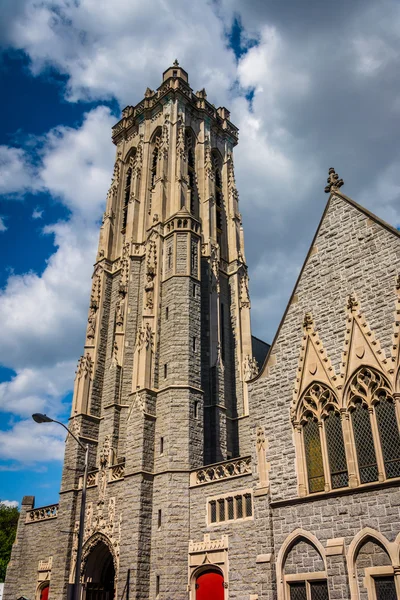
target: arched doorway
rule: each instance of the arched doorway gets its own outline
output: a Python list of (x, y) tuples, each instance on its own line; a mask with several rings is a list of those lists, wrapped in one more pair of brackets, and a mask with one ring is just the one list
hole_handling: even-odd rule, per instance
[(83, 588), (84, 592), (83, 596), (84, 600), (113, 600), (115, 592), (115, 570), (113, 557), (107, 545), (104, 541), (99, 540), (90, 553), (85, 564), (83, 574)]
[(202, 571), (196, 578), (196, 600), (224, 600), (224, 579), (222, 574), (219, 570), (213, 569), (208, 569), (210, 570)]
[(48, 600), (49, 590), (49, 582), (47, 582), (41, 586), (39, 596), (39, 600)]

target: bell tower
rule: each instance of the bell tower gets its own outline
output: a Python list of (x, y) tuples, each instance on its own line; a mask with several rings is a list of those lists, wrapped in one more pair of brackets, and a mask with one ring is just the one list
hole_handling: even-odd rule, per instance
[[(111, 133), (116, 149), (116, 160), (100, 231), (99, 246), (93, 275), (85, 347), (76, 372), (71, 421), (74, 430), (91, 443), (92, 501), (89, 523), (106, 523), (107, 501), (114, 521), (120, 514), (120, 528), (113, 524), (112, 545), (118, 549), (120, 580), (133, 568), (136, 598), (156, 597), (157, 581), (149, 575), (155, 572), (172, 591), (186, 572), (187, 557), (190, 471), (202, 466), (249, 453), (249, 437), (246, 432), (248, 410), (246, 381), (254, 374), (251, 341), (248, 279), (232, 152), (238, 140), (238, 129), (229, 121), (229, 110), (209, 104), (205, 90), (192, 92), (186, 71), (176, 62), (164, 72), (161, 86), (155, 91), (148, 88), (137, 106), (127, 106)], [(60, 506), (64, 504), (66, 528), (73, 528), (79, 504), (79, 467), (83, 461), (78, 447), (67, 440)], [(174, 544), (166, 530), (163, 536), (159, 525), (164, 518), (174, 529)]]

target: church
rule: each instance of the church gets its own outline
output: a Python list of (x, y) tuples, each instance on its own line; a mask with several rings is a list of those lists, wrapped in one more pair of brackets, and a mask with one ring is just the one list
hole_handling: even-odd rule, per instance
[(192, 91), (186, 71), (176, 62), (165, 71), (158, 90), (147, 89), (138, 105), (126, 107), (111, 133), (117, 155), (102, 222), (92, 280), (85, 345), (77, 367), (69, 429), (90, 449), (82, 559), (77, 566), (79, 514), (82, 494), (84, 453), (70, 434), (66, 438), (64, 466), (58, 504), (36, 508), (33, 496), (25, 496), (5, 585), (5, 600), (65, 600), (78, 567), (84, 600), (400, 600), (400, 233), (341, 192), (343, 182), (333, 168), (329, 170), (325, 210), (271, 346), (251, 336), (249, 284), (233, 154), (239, 135), (227, 109), (210, 104), (205, 90)]

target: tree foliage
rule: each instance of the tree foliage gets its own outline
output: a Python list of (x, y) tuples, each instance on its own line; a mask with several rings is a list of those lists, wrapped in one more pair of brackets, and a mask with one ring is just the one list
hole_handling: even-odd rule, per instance
[(19, 510), (15, 507), (10, 507), (2, 504), (0, 500), (0, 582), (4, 582), (5, 578), (6, 570), (7, 565), (10, 559), (12, 546), (15, 539), (19, 515)]

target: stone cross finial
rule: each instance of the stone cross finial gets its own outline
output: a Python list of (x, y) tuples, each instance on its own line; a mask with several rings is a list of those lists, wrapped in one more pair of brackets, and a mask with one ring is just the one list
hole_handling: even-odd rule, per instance
[(308, 313), (305, 313), (303, 321), (303, 328), (308, 331), (309, 330), (313, 327), (314, 321), (313, 323), (313, 318), (311, 312), (306, 312)]
[(176, 58), (173, 64), (173, 66), (178, 67), (179, 65), (179, 63), (177, 59)]
[(339, 179), (339, 177), (334, 168), (329, 168), (329, 174), (327, 180), (327, 184), (328, 184), (325, 188), (325, 193), (329, 193), (334, 190), (332, 189), (337, 189), (341, 187), (344, 183), (343, 179)]

